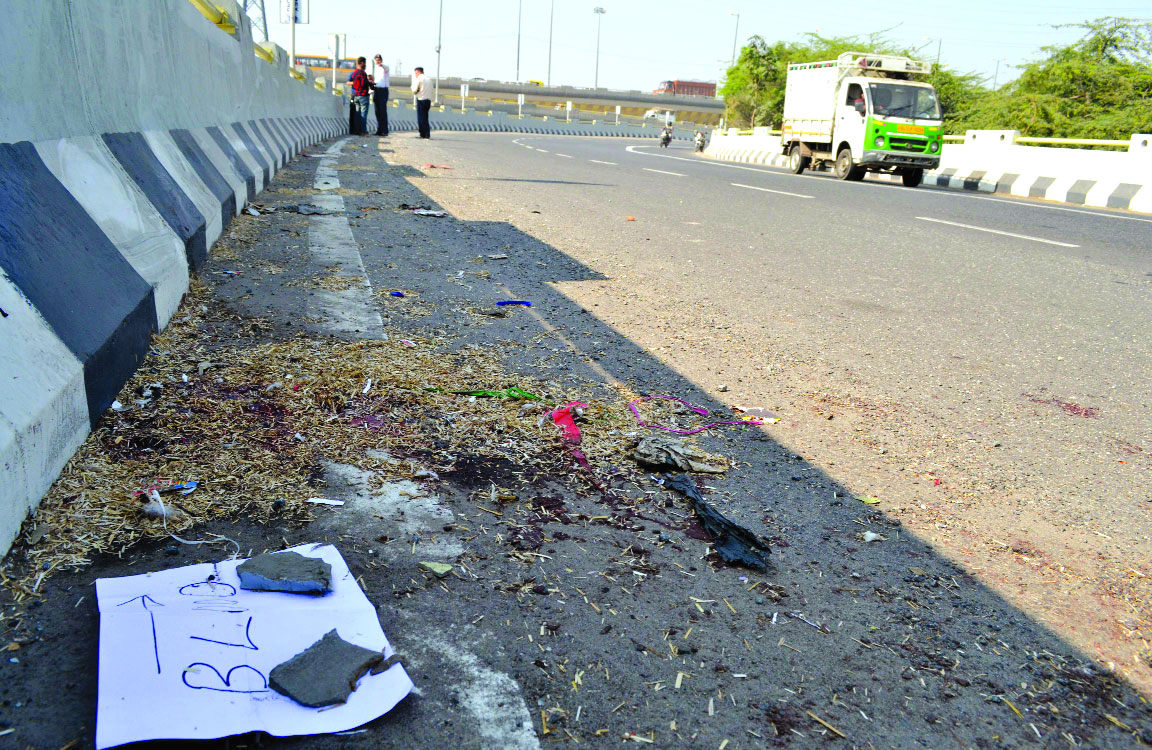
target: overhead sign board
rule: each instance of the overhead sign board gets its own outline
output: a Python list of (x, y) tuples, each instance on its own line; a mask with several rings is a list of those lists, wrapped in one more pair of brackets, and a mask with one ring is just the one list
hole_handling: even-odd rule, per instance
[(296, 24), (309, 24), (309, 12), (310, 0), (281, 0), (281, 24), (290, 24), (292, 21), (291, 13), (294, 9)]

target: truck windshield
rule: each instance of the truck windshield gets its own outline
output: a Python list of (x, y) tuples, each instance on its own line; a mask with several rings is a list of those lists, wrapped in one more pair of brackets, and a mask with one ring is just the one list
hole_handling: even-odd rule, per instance
[(930, 88), (890, 83), (869, 83), (869, 91), (874, 114), (882, 116), (937, 120), (941, 119), (941, 113), (934, 89)]

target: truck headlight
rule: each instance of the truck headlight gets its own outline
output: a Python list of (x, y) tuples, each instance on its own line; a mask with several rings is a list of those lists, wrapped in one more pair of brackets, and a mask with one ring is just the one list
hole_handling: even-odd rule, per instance
[(929, 149), (930, 149), (930, 152), (935, 153), (939, 151), (940, 147), (940, 143), (937, 139), (931, 142)]
[(877, 135), (874, 141), (875, 148), (884, 148), (884, 140), (883, 136)]

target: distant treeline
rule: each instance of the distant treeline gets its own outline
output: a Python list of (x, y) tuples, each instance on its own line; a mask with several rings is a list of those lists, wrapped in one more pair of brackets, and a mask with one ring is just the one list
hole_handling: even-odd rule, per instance
[[(1071, 45), (1042, 47), (1043, 56), (1022, 66), (1017, 79), (993, 89), (983, 77), (938, 66), (926, 80), (935, 86), (945, 113), (946, 133), (962, 133), (968, 129), (1014, 129), (1033, 137), (1127, 139), (1131, 134), (1152, 130), (1152, 23), (1136, 19), (1107, 17), (1070, 26), (1084, 30), (1083, 37)], [(799, 42), (768, 43), (759, 36), (752, 37), (728, 72), (721, 92), (726, 99), (728, 123), (736, 127), (767, 126), (779, 128), (782, 118), (787, 64), (833, 59), (847, 51), (898, 54), (920, 59), (933, 58), (926, 50), (902, 48), (879, 34), (857, 37), (824, 37), (810, 32)]]

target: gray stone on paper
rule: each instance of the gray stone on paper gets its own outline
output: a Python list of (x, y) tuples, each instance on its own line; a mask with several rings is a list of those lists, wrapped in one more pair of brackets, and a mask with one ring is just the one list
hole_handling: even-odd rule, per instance
[(307, 649), (275, 667), (270, 673), (269, 687), (305, 706), (321, 707), (344, 703), (349, 695), (355, 690), (357, 681), (368, 671), (385, 659), (383, 653), (364, 648), (343, 640), (334, 628)]
[(258, 591), (270, 591), (322, 595), (328, 592), (331, 586), (331, 565), (319, 558), (308, 557), (289, 551), (280, 553), (264, 554), (253, 557), (236, 567), (242, 589)]

